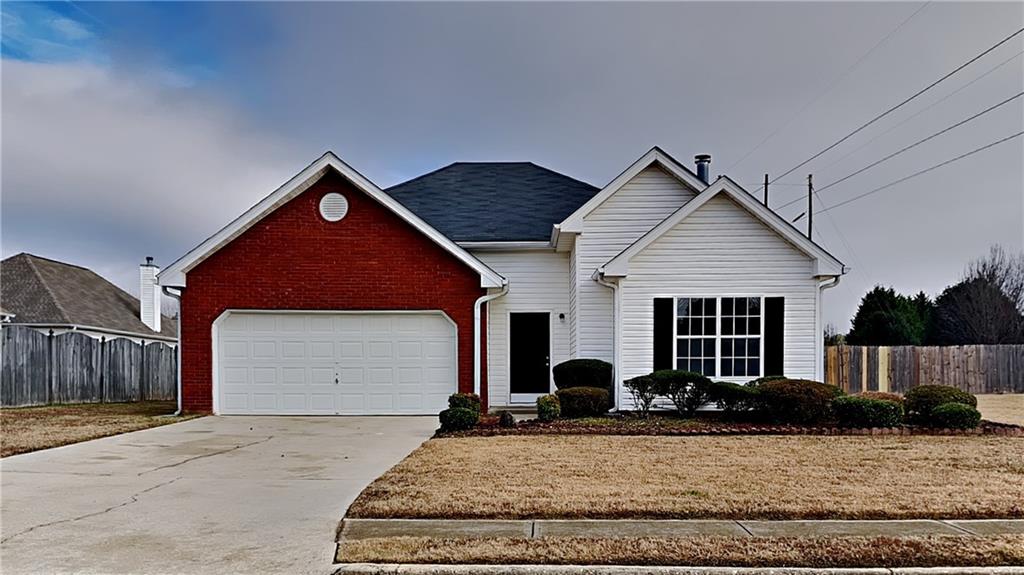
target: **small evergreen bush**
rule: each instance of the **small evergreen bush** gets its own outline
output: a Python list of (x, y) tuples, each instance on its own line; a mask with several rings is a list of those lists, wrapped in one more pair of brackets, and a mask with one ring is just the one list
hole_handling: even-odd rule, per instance
[(903, 404), (903, 396), (899, 394), (886, 392), (874, 391), (863, 391), (853, 395), (856, 397), (893, 402), (899, 404), (902, 408)]
[(956, 402), (949, 402), (935, 407), (931, 412), (929, 422), (932, 427), (955, 429), (974, 429), (980, 424), (981, 418), (980, 412), (972, 406)]
[(612, 364), (598, 359), (572, 359), (556, 365), (552, 368), (552, 374), (556, 388), (560, 390), (581, 387), (595, 387), (607, 390), (610, 398), (612, 393), (612, 385), (613, 369)]
[(977, 399), (971, 394), (956, 387), (939, 385), (920, 385), (910, 389), (904, 397), (904, 406), (908, 420), (912, 423), (920, 425), (930, 425), (932, 411), (940, 405), (948, 403), (958, 403), (973, 407), (977, 407)]
[(626, 380), (624, 383), (632, 398), (635, 411), (639, 413), (644, 417), (647, 417), (652, 405), (658, 394), (656, 385), (653, 377), (649, 375), (643, 375)]
[(692, 416), (699, 408), (710, 402), (710, 394), (711, 380), (704, 375), (694, 372), (679, 370), (660, 370), (652, 374), (658, 395), (667, 396), (681, 415)]
[(481, 400), (478, 395), (471, 393), (456, 393), (449, 396), (448, 403), (450, 408), (461, 408), (473, 410), (478, 414), (481, 412)]
[(501, 410), (496, 413), (498, 417), (498, 423), (499, 427), (506, 428), (511, 428), (515, 427), (516, 423), (514, 415), (510, 412), (505, 410)]
[(538, 419), (541, 421), (552, 421), (558, 419), (561, 415), (561, 409), (559, 397), (551, 394), (541, 396), (537, 400)]
[(478, 412), (470, 409), (459, 407), (454, 407), (442, 411), (439, 415), (440, 425), (441, 432), (461, 431), (474, 428), (477, 424), (480, 416)]
[(609, 396), (607, 390), (594, 387), (575, 387), (567, 389), (561, 389), (556, 392), (561, 409), (562, 416), (568, 418), (592, 417), (602, 415), (608, 410), (609, 402)]
[(734, 416), (740, 413), (751, 411), (757, 407), (758, 391), (757, 387), (722, 381), (711, 382), (709, 389), (710, 400), (727, 415)]
[(837, 387), (809, 380), (798, 380), (782, 379), (763, 383), (757, 387), (759, 408), (767, 419), (777, 422), (802, 425), (822, 423), (831, 417), (831, 401), (844, 393)]
[(873, 399), (860, 396), (841, 396), (832, 400), (831, 404), (832, 410), (840, 426), (857, 428), (896, 427), (902, 423), (903, 415), (903, 409), (901, 404), (890, 400)]

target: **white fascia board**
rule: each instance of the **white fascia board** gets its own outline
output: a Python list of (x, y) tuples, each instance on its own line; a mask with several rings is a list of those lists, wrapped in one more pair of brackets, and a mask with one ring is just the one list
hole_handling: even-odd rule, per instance
[(757, 200), (737, 184), (727, 177), (720, 177), (693, 200), (684, 205), (600, 268), (599, 273), (606, 277), (626, 277), (629, 272), (629, 261), (648, 246), (720, 193), (725, 193), (766, 225), (804, 253), (813, 259), (815, 263), (814, 275), (820, 277), (828, 277), (841, 275), (845, 273), (844, 265), (827, 251), (810, 240), (775, 212)]
[(546, 241), (464, 241), (456, 243), (461, 247), (467, 250), (474, 251), (527, 251), (532, 250), (549, 251), (553, 249), (552, 243)]
[(506, 279), (442, 234), (388, 195), (376, 185), (331, 152), (326, 153), (280, 187), (205, 241), (160, 272), (157, 277), (161, 286), (186, 287), (187, 272), (279, 207), (307, 189), (322, 177), (328, 169), (334, 169), (359, 189), (390, 210), (475, 271), (479, 272), (482, 288), (501, 287), (507, 283)]
[(567, 218), (557, 225), (561, 232), (570, 232), (581, 233), (583, 229), (583, 218), (601, 205), (624, 185), (653, 163), (657, 163), (682, 183), (698, 193), (708, 186), (673, 158), (658, 147), (654, 147), (638, 159), (594, 196)]

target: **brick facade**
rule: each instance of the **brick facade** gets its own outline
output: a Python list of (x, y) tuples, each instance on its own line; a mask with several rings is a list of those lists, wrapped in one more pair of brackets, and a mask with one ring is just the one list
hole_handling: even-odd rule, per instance
[[(458, 325), (458, 387), (461, 392), (473, 391), (473, 302), (484, 293), (477, 273), (334, 172), (330, 172), (317, 183), (277, 209), (187, 273), (187, 284), (181, 300), (182, 368), (183, 404), (185, 411), (208, 412), (212, 411), (212, 351), (211, 330), (213, 321), (226, 309), (352, 310), (442, 310)], [(331, 191), (342, 193), (350, 203), (346, 217), (338, 222), (326, 222), (318, 213), (319, 198)]]

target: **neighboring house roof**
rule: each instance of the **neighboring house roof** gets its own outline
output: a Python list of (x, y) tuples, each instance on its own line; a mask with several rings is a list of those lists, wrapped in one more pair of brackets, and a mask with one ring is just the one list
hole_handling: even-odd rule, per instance
[(808, 238), (783, 218), (755, 198), (738, 184), (726, 176), (721, 176), (702, 192), (670, 215), (635, 242), (599, 268), (599, 272), (606, 277), (623, 277), (629, 274), (629, 260), (642, 251), (652, 243), (719, 194), (728, 195), (742, 207), (816, 262), (815, 276), (829, 276), (842, 275), (845, 271), (842, 263), (823, 248)]
[(15, 314), (11, 313), (6, 309), (0, 306), (0, 320), (6, 321), (13, 318)]
[(176, 321), (164, 315), (161, 324), (162, 330), (158, 333), (151, 330), (141, 321), (139, 300), (87, 268), (24, 253), (0, 261), (0, 299), (3, 303), (4, 313), (14, 314), (17, 324), (38, 324), (89, 327), (147, 336), (176, 337)]
[(557, 220), (555, 234), (562, 232), (582, 232), (583, 218), (598, 207), (627, 183), (652, 164), (657, 164), (685, 185), (698, 192), (706, 188), (707, 184), (691, 171), (656, 145), (605, 186), (595, 195), (562, 220)]
[(159, 273), (158, 280), (163, 286), (185, 287), (187, 272), (234, 239), (279, 207), (309, 188), (329, 170), (334, 169), (357, 188), (394, 213), (479, 274), (483, 288), (501, 287), (507, 284), (507, 280), (412, 211), (380, 188), (331, 152), (327, 152), (287, 182), (219, 231)]
[(459, 242), (511, 241), (546, 241), (550, 239), (553, 224), (560, 222), (593, 197), (599, 190), (594, 186), (529, 162), (457, 162), (389, 188), (386, 192), (425, 220), (440, 232)]

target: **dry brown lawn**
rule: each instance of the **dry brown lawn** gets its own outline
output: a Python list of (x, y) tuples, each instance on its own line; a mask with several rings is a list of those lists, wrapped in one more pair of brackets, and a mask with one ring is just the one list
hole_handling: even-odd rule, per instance
[(1024, 394), (982, 394), (976, 396), (978, 401), (978, 408), (983, 418), (990, 421), (1020, 425), (1024, 426)]
[(906, 437), (756, 436), (637, 437), (623, 436), (506, 436), (433, 439), (371, 484), (350, 507), (348, 517), (409, 518), (656, 518), (805, 519), (967, 518), (1024, 518), (1024, 438), (910, 436)]
[(176, 402), (155, 402), (58, 405), (35, 407), (0, 409), (0, 457), (54, 447), (182, 421), (195, 416), (171, 417), (160, 417), (173, 413), (176, 408)]
[(339, 546), (337, 556), (338, 562), (399, 563), (524, 564), (649, 565), (791, 567), (927, 567), (1024, 565), (1024, 535), (1011, 535), (985, 538), (948, 536), (890, 538), (886, 537), (768, 538), (702, 537), (668, 539), (648, 538), (599, 539), (577, 538), (537, 538), (444, 539), (417, 537), (379, 538), (346, 541)]

